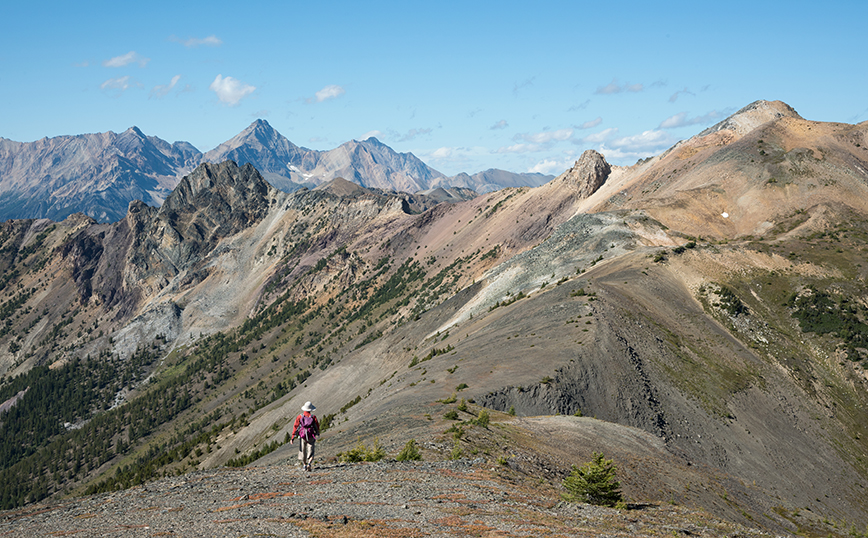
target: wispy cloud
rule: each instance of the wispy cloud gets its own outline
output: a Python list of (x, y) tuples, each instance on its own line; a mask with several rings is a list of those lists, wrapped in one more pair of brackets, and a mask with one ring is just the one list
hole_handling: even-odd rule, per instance
[(224, 77), (219, 73), (209, 87), (210, 90), (214, 91), (220, 101), (230, 106), (235, 106), (239, 104), (241, 100), (252, 93), (256, 89), (254, 86), (243, 83), (230, 76)]
[(598, 144), (610, 139), (614, 137), (619, 132), (619, 128), (612, 128), (604, 129), (603, 131), (585, 136), (577, 141), (580, 145), (585, 144)]
[(513, 136), (513, 140), (519, 143), (507, 146), (503, 146), (491, 152), (493, 153), (503, 154), (516, 153), (526, 153), (539, 152), (549, 150), (559, 142), (570, 140), (575, 130), (567, 128), (568, 129), (550, 130), (544, 130), (539, 132), (527, 133), (520, 133)]
[(437, 149), (430, 153), (430, 156), (436, 159), (441, 159), (448, 158), (452, 156), (456, 148), (446, 147), (442, 147)]
[(670, 96), (669, 101), (671, 103), (675, 103), (679, 97), (679, 96), (683, 94), (688, 95), (695, 96), (695, 94), (685, 87), (683, 90), (681, 90), (677, 91)]
[(644, 86), (639, 83), (636, 84), (626, 83), (622, 85), (617, 82), (617, 79), (613, 79), (609, 84), (597, 88), (595, 94), (607, 95), (623, 93), (623, 92), (634, 93), (640, 92), (644, 90)]
[(106, 80), (100, 85), (100, 89), (105, 91), (108, 90), (113, 90), (117, 97), (129, 88), (138, 87), (143, 86), (139, 82), (129, 76), (122, 76), (124, 77), (113, 78)]
[(143, 57), (134, 51), (130, 51), (129, 53), (119, 56), (114, 57), (108, 60), (102, 61), (102, 66), (107, 67), (116, 68), (125, 66), (136, 62), (143, 69), (151, 59)]
[(150, 93), (150, 97), (161, 98), (165, 96), (176, 86), (178, 82), (181, 78), (181, 75), (175, 75), (171, 80), (168, 85), (158, 85), (153, 87)]
[(328, 85), (316, 92), (314, 97), (305, 99), (306, 103), (318, 103), (339, 97), (345, 94), (345, 89), (338, 85)]
[(186, 39), (182, 39), (172, 35), (169, 40), (179, 43), (189, 48), (193, 48), (201, 46), (205, 46), (216, 47), (222, 45), (223, 41), (214, 35), (203, 38), (195, 38), (191, 37)]
[(412, 140), (419, 136), (425, 135), (430, 133), (434, 130), (431, 128), (421, 128), (417, 129), (411, 129), (398, 140), (398, 142), (403, 142)]
[(609, 142), (609, 146), (615, 148), (633, 152), (651, 151), (656, 152), (667, 148), (674, 144), (678, 141), (668, 133), (661, 130), (647, 130), (640, 134), (617, 138)]
[(508, 127), (508, 124), (506, 120), (500, 120), (490, 127), (490, 130), (499, 130), (504, 129)]
[(492, 152), (495, 153), (502, 154), (519, 153), (526, 153), (543, 151), (546, 147), (540, 144), (530, 144), (520, 143), (507, 146), (503, 146)]
[(582, 138), (573, 140), (575, 144), (584, 147), (592, 147), (604, 154), (607, 160), (614, 163), (627, 163), (628, 161), (648, 157), (659, 153), (675, 144), (678, 140), (666, 131), (660, 129), (645, 131), (639, 134), (619, 137), (619, 128), (609, 128)]
[(680, 112), (662, 121), (658, 128), (662, 129), (671, 129), (695, 125), (706, 125), (723, 118), (726, 113), (714, 110), (701, 116), (689, 117), (687, 112)]
[(462, 169), (466, 171), (479, 168), (480, 164), (478, 161), (479, 157), (491, 154), (488, 149), (481, 147), (440, 147), (433, 150), (421, 150), (415, 153), (426, 162), (437, 168), (446, 167), (454, 173)]
[(573, 129), (562, 129), (554, 131), (545, 131), (534, 133), (521, 133), (514, 136), (512, 140), (523, 140), (530, 143), (543, 145), (558, 141), (562, 141), (569, 140), (573, 134)]
[(571, 106), (568, 110), (568, 112), (570, 112), (587, 109), (586, 108), (590, 103), (590, 99), (587, 99), (581, 103)]
[(526, 171), (530, 173), (550, 174), (553, 175), (562, 173), (572, 165), (573, 158), (570, 158), (562, 161), (555, 159), (545, 159), (537, 163)]
[(590, 129), (599, 126), (603, 121), (601, 117), (596, 118), (585, 122), (578, 126), (577, 127), (578, 129), (583, 130)]
[(513, 93), (516, 94), (521, 90), (533, 86), (534, 81), (536, 77), (531, 77), (519, 82), (514, 83)]

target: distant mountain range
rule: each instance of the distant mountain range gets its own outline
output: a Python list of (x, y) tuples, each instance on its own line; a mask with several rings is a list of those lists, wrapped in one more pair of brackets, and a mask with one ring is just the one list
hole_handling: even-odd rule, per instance
[(260, 118), (230, 140), (205, 153), (186, 142), (169, 143), (157, 137), (147, 136), (134, 126), (120, 134), (112, 132), (54, 137), (26, 143), (0, 138), (0, 221), (15, 218), (46, 218), (59, 221), (74, 213), (81, 212), (101, 222), (113, 222), (125, 217), (130, 201), (139, 200), (158, 207), (183, 177), (203, 162), (219, 163), (230, 159), (239, 165), (252, 164), (268, 182), (282, 191), (291, 192), (303, 187), (312, 188), (340, 177), (367, 188), (412, 193), (438, 188), (458, 187), (484, 193), (508, 187), (543, 185), (554, 177), (540, 174), (522, 174), (499, 170), (489, 170), (472, 175), (464, 174), (448, 177), (427, 165), (411, 153), (398, 153), (375, 138), (349, 141), (330, 151), (313, 150), (295, 145)]

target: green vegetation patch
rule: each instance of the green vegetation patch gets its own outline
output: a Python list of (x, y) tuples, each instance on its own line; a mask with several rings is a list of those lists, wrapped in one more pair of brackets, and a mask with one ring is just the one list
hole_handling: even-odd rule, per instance
[(793, 293), (785, 304), (794, 310), (791, 317), (798, 319), (802, 332), (811, 332), (822, 335), (832, 335), (843, 339), (842, 346), (850, 360), (857, 361), (868, 356), (868, 309), (861, 302), (843, 295), (835, 295), (808, 285), (801, 293)]

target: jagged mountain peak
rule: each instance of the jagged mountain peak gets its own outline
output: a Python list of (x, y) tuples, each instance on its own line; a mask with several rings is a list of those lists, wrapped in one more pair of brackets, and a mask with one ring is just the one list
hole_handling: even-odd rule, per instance
[(125, 131), (121, 134), (125, 134), (134, 135), (141, 138), (146, 138), (146, 135), (136, 126), (131, 126)]
[(136, 126), (132, 126), (123, 132), (117, 135), (114, 144), (125, 153), (130, 153), (152, 144), (148, 137)]
[(362, 140), (354, 141), (360, 144), (366, 145), (370, 145), (376, 147), (383, 147), (386, 145), (377, 138), (372, 136)]
[(249, 163), (240, 166), (233, 161), (228, 160), (221, 163), (202, 163), (191, 173), (183, 178), (175, 190), (166, 200), (164, 207), (177, 208), (183, 200), (189, 203), (191, 199), (203, 194), (231, 191), (256, 193), (263, 196), (272, 188), (262, 177), (258, 170)]
[(264, 119), (257, 119), (238, 134), (226, 142), (220, 145), (216, 148), (206, 153), (205, 160), (210, 160), (209, 155), (230, 151), (245, 145), (254, 147), (259, 150), (265, 149), (280, 150), (284, 150), (288, 147), (295, 148), (296, 146), (283, 136)]
[(239, 137), (260, 136), (264, 135), (270, 138), (283, 136), (265, 120), (260, 118), (253, 122), (238, 135)]

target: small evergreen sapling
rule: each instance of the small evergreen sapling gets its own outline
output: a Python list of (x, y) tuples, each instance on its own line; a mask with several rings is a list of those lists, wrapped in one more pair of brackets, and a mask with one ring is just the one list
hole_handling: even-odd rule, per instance
[(606, 460), (603, 454), (595, 452), (593, 461), (585, 463), (581, 468), (573, 465), (571, 475), (564, 479), (563, 485), (568, 492), (562, 494), (563, 499), (569, 502), (583, 502), (596, 505), (613, 507), (623, 502), (623, 497), (619, 490), (620, 484), (615, 478), (617, 469), (612, 460)]
[(415, 439), (410, 439), (406, 444), (403, 449), (396, 458), (397, 461), (417, 461), (422, 460), (422, 456), (417, 447), (415, 443)]

